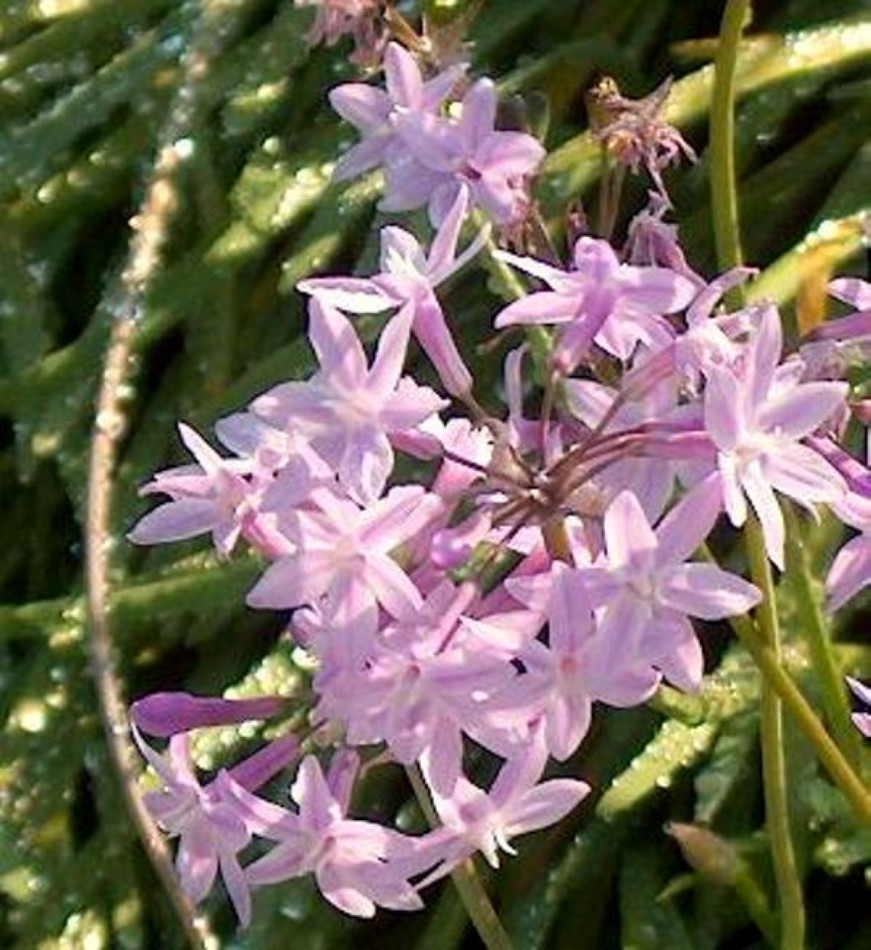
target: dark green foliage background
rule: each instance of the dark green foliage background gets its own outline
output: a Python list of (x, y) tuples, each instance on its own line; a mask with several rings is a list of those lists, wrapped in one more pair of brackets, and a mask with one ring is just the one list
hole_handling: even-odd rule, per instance
[[(0, 430), (0, 600), (0, 946), (27, 948), (175, 947), (182, 938), (131, 830), (110, 768), (90, 677), (82, 578), (82, 503), (94, 400), (130, 236), (128, 221), (140, 202), (201, 4), (174, 0), (1, 0), (0, 5)], [(130, 420), (116, 483), (113, 628), (129, 697), (162, 687), (217, 692), (236, 682), (252, 692), (297, 677), (277, 618), (245, 610), (242, 599), (259, 567), (247, 557), (219, 566), (198, 542), (147, 551), (133, 550), (122, 538), (144, 507), (135, 490), (154, 470), (181, 459), (174, 424), (181, 418), (207, 431), (213, 422), (271, 384), (310, 372), (302, 303), (292, 285), (310, 272), (365, 271), (377, 253), (373, 182), (330, 185), (330, 164), (354, 136), (325, 106), (324, 90), (354, 75), (345, 47), (309, 54), (302, 39), (312, 15), (283, 0), (202, 0), (210, 19), (209, 68), (201, 83), (167, 253), (144, 307), (125, 405)], [(701, 698), (677, 719), (647, 710), (602, 713), (581, 753), (562, 770), (588, 779), (604, 795), (550, 832), (527, 839), (492, 884), (501, 914), (520, 948), (745, 948), (762, 945), (735, 892), (694, 877), (662, 825), (669, 820), (704, 822), (734, 842), (772, 898), (758, 775), (756, 672), (722, 629), (704, 631), (714, 673)], [(862, 274), (861, 213), (871, 191), (868, 144), (870, 23), (862, 0), (760, 2), (739, 70), (738, 167), (746, 255), (764, 270), (757, 290), (781, 301), (791, 322), (795, 296), (822, 268)], [(550, 99), (549, 157), (537, 189), (542, 208), (558, 232), (569, 200), (593, 201), (600, 160), (584, 129), (583, 92), (601, 72), (615, 76), (628, 94), (644, 95), (670, 73), (677, 77), (671, 113), (702, 156), (700, 163), (669, 176), (691, 261), (714, 276), (706, 150), (711, 55), (722, 5), (641, 0), (490, 0), (473, 29), (475, 71), (495, 76), (511, 93), (545, 92)], [(478, 945), (451, 889), (429, 894), (427, 913), (360, 923), (339, 917), (303, 882), (259, 892), (254, 927), (239, 935), (220, 894), (208, 903), (212, 929), (224, 947), (453, 949)], [(794, 817), (806, 882), (812, 947), (851, 950), (871, 945), (861, 866), (871, 849), (799, 737), (790, 735)], [(501, 291), (497, 274), (485, 285), (479, 271), (451, 283), (447, 301), (467, 339), (484, 340)], [(785, 589), (782, 610), (791, 666), (811, 696), (816, 695), (797, 616)], [(871, 652), (857, 642), (863, 621), (854, 612), (838, 627), (840, 655), (853, 673), (871, 670)], [(363, 806), (402, 805), (408, 793), (396, 775), (365, 791)], [(838, 534), (826, 522), (809, 540), (822, 577)], [(495, 382), (492, 361), (481, 361), (482, 378)]]

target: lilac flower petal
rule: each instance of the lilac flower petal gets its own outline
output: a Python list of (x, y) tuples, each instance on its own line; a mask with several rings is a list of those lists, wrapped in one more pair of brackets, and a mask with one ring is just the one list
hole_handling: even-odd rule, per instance
[(741, 440), (745, 429), (745, 422), (742, 409), (743, 397), (738, 381), (731, 371), (725, 368), (713, 366), (707, 370), (707, 383), (704, 396), (704, 412), (705, 426), (718, 448), (724, 451), (732, 451)]
[(386, 122), (391, 108), (390, 98), (384, 91), (363, 83), (347, 83), (330, 90), (328, 96), (331, 106), (341, 117), (364, 133), (377, 130)]
[(266, 854), (245, 867), (245, 874), (249, 884), (258, 885), (277, 883), (308, 873), (311, 869), (308, 865), (308, 853), (309, 845), (304, 835), (296, 839), (285, 839)]
[(458, 396), (471, 391), (472, 385), (472, 376), (459, 351), (448, 326), (445, 316), (434, 294), (429, 293), (414, 308), (414, 333), (421, 346), (433, 364), (447, 392)]
[(231, 902), (238, 918), (241, 927), (246, 928), (250, 925), (252, 913), (252, 906), (249, 883), (234, 853), (221, 847), (218, 851), (218, 859), (222, 878)]
[(850, 689), (857, 698), (865, 705), (871, 706), (871, 685), (866, 684), (854, 677), (848, 676), (845, 679)]
[(814, 450), (800, 444), (788, 444), (779, 447), (777, 451), (767, 454), (763, 466), (763, 471), (773, 487), (802, 504), (818, 502), (837, 502), (845, 496), (846, 484), (840, 474)]
[(583, 782), (570, 779), (554, 779), (542, 783), (525, 794), (513, 812), (508, 827), (508, 835), (518, 835), (546, 827), (559, 821), (577, 806), (590, 791), (590, 786)]
[(762, 307), (759, 326), (750, 344), (751, 356), (745, 367), (747, 405), (754, 407), (762, 405), (766, 399), (774, 379), (775, 371), (780, 361), (782, 349), (782, 331), (779, 313), (773, 305), (769, 304)]
[(371, 426), (364, 428), (360, 427), (348, 435), (337, 471), (339, 480), (353, 498), (363, 504), (367, 504), (379, 498), (394, 467), (394, 455), (389, 439), (384, 432)]
[(617, 390), (591, 380), (569, 379), (563, 382), (567, 405), (572, 414), (590, 428), (594, 428), (610, 408), (617, 396)]
[(436, 513), (441, 507), (439, 500), (432, 495), (428, 495), (418, 486), (399, 486), (392, 489), (385, 497), (366, 511), (361, 517), (360, 542), (364, 549), (381, 550), (389, 550), (396, 547), (419, 531)]
[(254, 608), (285, 609), (313, 602), (325, 593), (336, 571), (335, 559), (331, 551), (302, 551), (280, 559), (269, 566), (246, 597), (246, 603)]
[(851, 305), (858, 310), (864, 310), (871, 309), (871, 282), (857, 278), (845, 277), (832, 280), (828, 286), (828, 293), (832, 296)]
[(383, 291), (372, 279), (346, 277), (310, 278), (299, 282), (296, 286), (299, 291), (317, 297), (329, 306), (355, 314), (375, 314), (396, 306), (397, 301)]
[(335, 308), (314, 297), (309, 300), (309, 338), (320, 364), (322, 373), (328, 377), (333, 377), (350, 391), (356, 389), (367, 370), (365, 353), (357, 335), (348, 319)]
[(577, 301), (562, 294), (548, 291), (530, 294), (510, 304), (499, 313), (494, 322), (494, 326), (498, 329), (517, 324), (559, 324), (571, 321), (576, 316)]
[(184, 423), (180, 422), (178, 428), (182, 442), (208, 476), (215, 476), (222, 466), (223, 460), (207, 442), (191, 427)]
[(544, 158), (545, 150), (533, 136), (519, 132), (500, 132), (489, 134), (476, 151), (474, 158), (475, 165), (482, 170), (484, 178), (493, 179), (498, 178), (505, 180), (530, 173)]
[[(173, 747), (177, 753), (182, 753), (172, 761), (166, 757), (159, 754), (144, 740), (135, 722), (131, 722), (131, 734), (140, 752), (165, 785), (175, 788), (184, 785), (193, 788), (197, 786), (190, 760), (189, 753), (184, 751), (183, 745), (178, 743)], [(185, 735), (180, 737), (184, 744), (188, 743)]]
[(311, 754), (303, 759), (294, 782), (291, 787), (291, 796), (294, 802), (301, 807), (305, 807), (307, 820), (316, 828), (326, 828), (334, 821), (342, 817), (341, 810), (330, 790), (317, 759)]
[[(435, 115), (418, 113), (405, 117), (401, 129), (402, 142), (416, 161), (426, 168), (441, 175), (455, 177), (459, 167), (465, 164), (468, 151), (455, 124)], [(451, 200), (451, 205), (455, 200), (455, 195)], [(447, 215), (449, 206), (444, 209)]]
[(346, 883), (336, 868), (328, 867), (318, 873), (317, 878), (320, 889), (326, 899), (338, 909), (349, 915), (365, 919), (375, 916), (376, 906), (371, 899), (367, 897), (355, 886)]
[(756, 268), (742, 267), (735, 267), (711, 281), (699, 294), (688, 309), (686, 317), (688, 326), (692, 327), (705, 321), (710, 318), (717, 303), (727, 291), (743, 283), (758, 272)]
[[(433, 168), (421, 162), (409, 148), (400, 153), (391, 152), (386, 169), (386, 188), (385, 193), (378, 206), (381, 211), (403, 211), (415, 209), (429, 203), (439, 188), (449, 185), (449, 195), (445, 213), (454, 201), (459, 183), (454, 180), (452, 172), (437, 168)], [(430, 151), (430, 162), (434, 156)]]
[(564, 292), (568, 290), (571, 278), (565, 271), (530, 257), (517, 255), (501, 250), (496, 250), (493, 255), (498, 259), (543, 281), (553, 288)]
[(460, 123), (461, 132), (468, 146), (474, 148), (475, 144), (483, 139), (493, 131), (496, 118), (497, 96), (494, 83), (489, 78), (481, 78), (476, 81), (463, 98), (463, 108)]
[(785, 527), (782, 513), (777, 498), (770, 485), (761, 474), (757, 465), (751, 465), (743, 475), (742, 484), (749, 500), (760, 522), (768, 558), (782, 571), (784, 566)]
[(775, 430), (780, 435), (793, 439), (799, 439), (809, 434), (844, 405), (849, 389), (847, 383), (829, 382), (812, 382), (802, 384), (771, 400), (764, 405), (757, 416), (758, 425), (767, 430)]
[(657, 617), (657, 640), (661, 638), (665, 646), (663, 651), (652, 660), (668, 681), (678, 688), (686, 692), (696, 692), (700, 687), (704, 670), (704, 656), (698, 639), (690, 622), (681, 614), (672, 614), (668, 618), (661, 615)]
[(208, 825), (204, 821), (188, 827), (186, 834), (181, 838), (176, 857), (176, 867), (182, 888), (187, 896), (197, 904), (204, 899), (213, 885), (218, 869), (217, 855)]
[(566, 761), (577, 749), (588, 732), (592, 717), (592, 703), (589, 697), (580, 694), (570, 695), (564, 694), (554, 698), (547, 709), (546, 728), (546, 741), (550, 754), (558, 761)]
[(840, 549), (831, 567), (826, 582), (826, 588), (829, 598), (829, 609), (833, 611), (839, 609), (863, 589), (871, 583), (871, 535), (865, 534), (851, 539)]
[(457, 197), (436, 233), (431, 244), (426, 266), (434, 286), (443, 281), (461, 265), (457, 264), (456, 251), (461, 229), (468, 213), (469, 195), (467, 187), (461, 187), (457, 193)]
[(399, 226), (390, 225), (382, 228), (380, 234), (380, 253), (379, 258), (383, 276), (389, 275), (402, 279), (417, 278), (426, 272), (426, 260), (420, 244), (414, 235)]
[(403, 308), (387, 325), (382, 332), (373, 364), (369, 374), (368, 390), (381, 402), (395, 389), (401, 375), (409, 342), (413, 313), (409, 308)]
[(299, 817), (285, 808), (261, 798), (236, 781), (230, 772), (222, 770), (215, 779), (215, 787), (222, 801), (231, 805), (238, 816), (253, 833), (271, 840), (280, 840), (300, 831)]
[(625, 666), (625, 657), (634, 655), (639, 639), (651, 618), (651, 608), (643, 601), (630, 595), (616, 598), (611, 602), (598, 619), (597, 640), (597, 655), (605, 671), (618, 670)]
[(474, 181), (474, 192), (477, 204), (489, 213), (493, 220), (498, 224), (509, 224), (518, 218), (522, 212), (517, 208), (516, 186), (506, 179), (488, 175), (484, 175)]
[(127, 536), (132, 543), (146, 545), (170, 542), (190, 538), (212, 530), (221, 517), (214, 499), (185, 498), (163, 504), (144, 516)]
[(396, 42), (388, 43), (384, 56), (385, 79), (388, 95), (393, 102), (412, 108), (419, 108), (423, 103), (423, 84), (420, 70), (414, 58), (406, 49)]
[(422, 602), (422, 597), (414, 584), (397, 563), (387, 556), (373, 553), (367, 560), (366, 578), (381, 605), (394, 617), (400, 618), (419, 608)]
[(592, 616), (590, 612), (590, 604), (583, 575), (560, 564), (555, 564), (552, 570), (554, 574), (549, 612), (550, 634), (550, 648), (556, 652), (568, 654), (577, 652), (592, 632)]
[(867, 713), (852, 713), (851, 719), (857, 729), (867, 738), (871, 738), (871, 714)]
[(718, 459), (720, 479), (720, 487), (722, 494), (724, 508), (733, 526), (740, 527), (746, 522), (747, 512), (747, 503), (742, 489), (738, 479), (737, 460), (731, 454), (721, 454)]
[(463, 750), (462, 733), (456, 725), (442, 717), (427, 747), (427, 779), (430, 786), (436, 793), (446, 797), (451, 795), (461, 774)]
[(548, 612), (552, 594), (554, 574), (550, 572), (520, 576), (513, 576), (506, 579), (505, 587), (511, 596), (531, 610), (544, 614)]
[[(342, 813), (346, 812), (349, 806), (355, 782), (360, 770), (360, 756), (355, 750), (344, 748), (336, 751), (331, 760), (325, 779), (331, 795), (336, 800)], [(368, 830), (369, 834), (378, 833), (378, 827), (368, 823), (359, 823)]]
[(604, 533), (610, 566), (622, 566), (644, 562), (652, 556), (657, 547), (657, 539), (645, 516), (638, 499), (631, 492), (625, 491), (619, 494), (609, 506), (604, 515)]
[(636, 311), (651, 314), (663, 314), (672, 313), (684, 308), (695, 298), (698, 288), (694, 281), (667, 268), (651, 267), (636, 267), (624, 264), (620, 269), (619, 278), (623, 299), (623, 305)]
[(424, 83), (423, 108), (432, 111), (437, 111), (442, 104), (451, 94), (468, 69), (468, 64), (461, 62), (449, 66), (428, 80)]
[(667, 577), (662, 579), (659, 586), (660, 601), (665, 606), (682, 613), (708, 620), (715, 620), (730, 616), (744, 614), (761, 601), (761, 593), (756, 587), (740, 578), (713, 565), (691, 563), (677, 566), (670, 571)]
[(333, 170), (333, 180), (337, 182), (347, 181), (374, 169), (384, 160), (385, 151), (389, 142), (389, 136), (384, 133), (377, 133), (368, 138), (364, 139), (350, 148), (338, 159)]
[(666, 516), (658, 526), (656, 532), (658, 543), (658, 563), (663, 564), (680, 564), (693, 554), (710, 533), (722, 509), (722, 493), (719, 481), (715, 474), (698, 483)]
[(263, 747), (228, 770), (227, 775), (238, 785), (250, 791), (256, 790), (285, 769), (299, 756), (300, 744), (296, 735), (290, 733), (269, 742)]

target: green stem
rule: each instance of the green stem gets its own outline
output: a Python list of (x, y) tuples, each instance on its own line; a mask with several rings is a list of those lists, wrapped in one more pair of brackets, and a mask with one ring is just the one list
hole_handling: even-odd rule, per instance
[[(488, 950), (512, 950), (512, 943), (499, 918), (475, 869), (474, 862), (470, 858), (451, 872), (451, 878), (470, 919), (484, 944)], [(435, 828), (439, 823), (438, 816), (432, 805), (428, 791), (417, 766), (405, 768), (416, 797), (427, 820)]]
[[(722, 271), (739, 265), (743, 259), (740, 237), (734, 151), (734, 122), (735, 72), (741, 35), (749, 7), (749, 0), (727, 0), (721, 24), (715, 63), (715, 74), (711, 108), (710, 144), (711, 158), (710, 172), (713, 224), (718, 264)], [(740, 304), (744, 297), (739, 287), (726, 296), (733, 303)]]
[[(779, 697), (767, 680), (763, 680), (761, 695), (760, 726), (766, 822), (771, 848), (780, 906), (780, 947), (784, 950), (803, 950), (805, 922), (802, 887), (790, 830), (786, 761), (784, 747), (782, 706)], [(756, 610), (757, 623), (763, 640), (779, 663), (781, 656), (780, 634), (776, 606), (776, 593), (761, 528), (755, 516), (750, 516), (745, 526), (744, 537), (753, 580), (763, 593), (763, 601)]]
[(855, 769), (859, 769), (862, 751), (859, 735), (851, 720), (844, 679), (835, 659), (829, 632), (829, 627), (811, 583), (813, 570), (803, 536), (802, 526), (792, 506), (787, 506), (785, 511), (787, 531), (787, 569), (786, 578), (794, 593), (798, 615), (806, 636), (814, 669), (822, 691), (822, 702), (829, 725), (841, 748)]
[(784, 668), (773, 650), (765, 645), (754, 623), (746, 617), (737, 616), (730, 619), (729, 623), (755, 661), (763, 676), (767, 680), (814, 749), (819, 760), (835, 784), (840, 788), (858, 817), (865, 824), (871, 826), (871, 798), (863, 783), (827, 732), (812, 708)]
[(734, 886), (746, 909), (751, 918), (766, 940), (771, 944), (775, 944), (777, 940), (777, 925), (762, 889), (747, 868), (742, 866), (736, 874), (734, 882)]

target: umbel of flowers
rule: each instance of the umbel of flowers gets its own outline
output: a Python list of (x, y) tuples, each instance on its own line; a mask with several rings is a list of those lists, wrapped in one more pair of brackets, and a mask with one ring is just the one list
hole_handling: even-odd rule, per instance
[[(208, 533), (222, 557), (246, 544), (262, 556), (265, 568), (246, 601), (259, 610), (292, 611), (288, 634), (310, 654), (314, 670), (306, 736), (288, 734), (205, 782), (191, 760), (190, 733), (197, 728), (281, 716), (286, 703), (274, 695), (240, 702), (163, 692), (140, 700), (131, 708), (136, 740), (161, 782), (146, 801), (159, 825), (178, 838), (177, 865), (183, 887), (194, 901), (204, 898), (220, 874), (242, 924), (251, 920), (251, 890), (312, 873), (325, 898), (348, 915), (371, 916), (380, 907), (410, 911), (422, 906), (421, 890), (479, 852), (496, 868), (517, 837), (562, 820), (590, 791), (580, 778), (546, 778), (549, 760), (568, 761), (586, 737), (594, 705), (628, 707), (646, 702), (663, 681), (690, 692), (703, 680), (703, 654), (693, 622), (744, 614), (762, 599), (757, 586), (694, 555), (715, 526), (758, 519), (771, 564), (784, 568), (784, 498), (812, 512), (822, 504), (858, 532), (837, 556), (828, 578), (830, 606), (837, 609), (871, 580), (871, 471), (844, 450), (842, 435), (869, 415), (851, 401), (845, 371), (871, 334), (871, 286), (857, 280), (835, 280), (831, 292), (857, 312), (818, 329), (797, 351), (785, 352), (778, 309), (765, 301), (732, 311), (719, 304), (724, 292), (752, 276), (743, 268), (708, 281), (690, 268), (670, 223), (662, 169), (690, 149), (647, 99), (638, 108), (612, 91), (600, 137), (627, 166), (652, 177), (655, 188), (622, 247), (587, 232), (575, 238), (568, 261), (495, 250), (499, 265), (527, 278), (529, 292), (492, 316), (504, 339), (504, 406), (497, 412), (480, 408), (470, 363), (439, 295), (441, 283), (482, 253), (492, 228), (522, 252), (522, 237), (538, 223), (530, 185), (545, 151), (532, 135), (498, 128), (496, 87), (459, 64), (424, 75), (413, 53), (393, 41), (384, 49), (384, 87), (354, 83), (331, 90), (330, 103), (361, 135), (335, 169), (339, 179), (381, 169), (384, 211), (429, 210), (431, 236), (385, 226), (377, 274), (310, 278), (298, 286), (308, 298), (308, 337), (318, 365), (312, 377), (279, 384), (215, 426), (220, 453), (184, 423), (178, 427), (193, 464), (158, 473), (142, 491), (165, 497), (129, 534), (136, 544), (157, 544)], [(363, 761), (405, 765), (425, 788), (437, 822), (416, 836), (356, 816), (350, 802)], [(347, 26), (370, 36), (369, 4), (333, 4), (319, 14), (317, 37), (333, 43)], [(487, 788), (466, 774), (471, 748), (486, 749), (500, 764)], [(429, 483), (403, 484), (396, 465), (402, 454), (429, 463)], [(384, 314), (381, 332), (369, 353), (354, 326), (360, 314)], [(407, 372), (409, 352), (424, 352), (439, 384), (428, 386)], [(278, 775), (290, 791), (277, 802), (260, 793)], [(146, 736), (170, 739), (163, 753)]]

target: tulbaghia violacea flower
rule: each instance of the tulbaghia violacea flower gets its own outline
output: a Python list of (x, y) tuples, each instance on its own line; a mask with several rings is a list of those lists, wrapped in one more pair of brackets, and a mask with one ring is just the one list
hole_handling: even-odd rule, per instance
[(433, 363), (446, 390), (453, 395), (462, 395), (471, 391), (472, 377), (456, 346), (443, 311), (434, 292), (435, 288), (462, 267), (478, 253), (486, 240), (486, 229), (460, 254), (456, 253), (461, 228), (468, 211), (468, 192), (464, 187), (458, 193), (455, 201), (434, 237), (429, 253), (425, 254), (419, 242), (411, 233), (395, 226), (383, 228), (381, 232), (380, 272), (370, 278), (340, 277), (315, 278), (302, 281), (296, 286), (303, 292), (314, 295), (328, 305), (350, 313), (364, 314), (397, 308), (408, 308), (412, 315), (412, 332)]
[[(443, 789), (451, 789), (461, 770), (464, 733), (493, 751), (505, 751), (507, 739), (487, 722), (488, 701), (498, 691), (507, 690), (518, 674), (505, 655), (492, 649), (465, 628), (463, 614), (476, 594), (472, 584), (457, 588), (445, 579), (428, 594), (420, 609), (382, 629), (364, 665), (325, 666), (315, 683), (322, 698), (317, 712), (347, 724), (347, 734), (353, 745), (385, 741), (398, 761), (410, 765), (427, 753), (432, 783)], [(526, 612), (524, 620), (511, 616), (507, 621), (524, 625), (528, 639), (541, 627), (544, 617)], [(503, 617), (488, 617), (490, 625), (498, 628)]]
[(543, 739), (549, 754), (563, 762), (574, 753), (586, 735), (591, 721), (593, 703), (599, 700), (615, 706), (636, 705), (648, 698), (659, 682), (659, 675), (648, 665), (639, 667), (630, 651), (624, 648), (618, 652), (603, 642), (603, 637), (597, 632), (589, 597), (580, 572), (559, 561), (554, 561), (548, 574), (508, 580), (508, 589), (516, 599), (546, 612), (548, 621), (547, 645), (532, 639), (516, 651), (525, 671), (497, 700), (502, 702), (502, 720), (516, 722), (521, 716), (529, 723), (543, 723)]
[(143, 517), (128, 535), (128, 539), (137, 544), (155, 544), (181, 540), (209, 532), (219, 553), (228, 556), (237, 542), (245, 524), (256, 517), (256, 490), (245, 476), (251, 473), (253, 466), (247, 460), (222, 458), (189, 426), (181, 422), (178, 428), (183, 442), (199, 464), (179, 467), (160, 472), (140, 490), (141, 494), (163, 493), (170, 496), (170, 501), (161, 505)]
[[(463, 65), (452, 66), (425, 82), (413, 56), (397, 43), (390, 42), (384, 56), (386, 91), (361, 83), (344, 84), (331, 90), (329, 97), (331, 105), (341, 117), (356, 127), (364, 138), (341, 157), (335, 168), (334, 177), (338, 180), (350, 179), (387, 162), (408, 161), (411, 157), (406, 146), (398, 138), (403, 127), (410, 117), (423, 114), (434, 114), (447, 98), (465, 70)], [(418, 178), (429, 178), (429, 182), (424, 182), (424, 204), (431, 188), (441, 182), (441, 176), (419, 166)]]
[(848, 389), (846, 382), (798, 382), (793, 377), (784, 382), (778, 379), (782, 342), (780, 319), (774, 306), (763, 307), (758, 331), (744, 349), (740, 368), (716, 366), (708, 368), (704, 400), (706, 428), (716, 446), (725, 508), (733, 525), (745, 524), (748, 499), (762, 526), (768, 556), (779, 569), (784, 567), (784, 521), (774, 490), (784, 493), (805, 507), (839, 501), (847, 490), (843, 478), (819, 453), (800, 443), (844, 405)]
[(546, 283), (552, 290), (532, 293), (503, 309), (494, 321), (497, 328), (519, 324), (559, 325), (560, 329), (553, 356), (554, 365), (562, 372), (571, 372), (587, 355), (593, 343), (623, 360), (628, 360), (639, 342), (656, 351), (673, 339), (673, 331), (662, 315), (682, 310), (696, 296), (698, 289), (695, 283), (683, 275), (662, 267), (640, 267), (621, 263), (608, 242), (582, 236), (575, 244), (573, 270), (565, 271), (529, 257), (520, 257), (502, 252), (500, 258)]
[(860, 533), (843, 545), (838, 552), (833, 562), (826, 580), (826, 590), (829, 597), (829, 609), (833, 611), (839, 609), (862, 590), (871, 584), (871, 499), (848, 495), (844, 501), (833, 503), (833, 508), (839, 519), (858, 529)]
[[(450, 793), (444, 793), (436, 786), (430, 785), (434, 805), (443, 826), (432, 834), (432, 850), (441, 857), (441, 863), (421, 884), (427, 884), (445, 875), (477, 851), (481, 852), (492, 867), (499, 867), (499, 851), (517, 854), (510, 841), (515, 837), (554, 824), (570, 812), (591, 790), (585, 782), (569, 779), (540, 781), (547, 761), (542, 725), (538, 724), (531, 732), (528, 741), (518, 753), (504, 764), (488, 792), (461, 776)], [(424, 775), (428, 776), (429, 766), (424, 758)]]
[(684, 690), (698, 689), (703, 671), (702, 653), (688, 616), (712, 620), (745, 613), (759, 602), (762, 596), (755, 586), (711, 564), (684, 563), (709, 534), (720, 508), (716, 485), (710, 480), (701, 483), (670, 511), (655, 530), (651, 528), (636, 497), (631, 492), (620, 493), (606, 510), (604, 524), (606, 559), (579, 570), (594, 609), (604, 609), (598, 620), (598, 631), (615, 664), (621, 665), (620, 652), (634, 653), (639, 663), (658, 667), (668, 679)]
[[(459, 119), (455, 121), (420, 112), (410, 117), (404, 128), (403, 139), (418, 163), (442, 176), (442, 182), (428, 194), (430, 219), (437, 224), (444, 219), (461, 189), (468, 188), (472, 197), (472, 204), (485, 210), (498, 225), (511, 225), (524, 219), (529, 209), (529, 179), (544, 158), (545, 150), (534, 137), (526, 133), (495, 129), (497, 96), (494, 83), (487, 79), (479, 79), (463, 97)], [(402, 210), (396, 194), (403, 194), (412, 186), (409, 177), (414, 168), (388, 167), (388, 193), (383, 204), (385, 209)]]
[(316, 603), (326, 595), (358, 601), (351, 614), (359, 618), (372, 613), (378, 603), (393, 616), (400, 617), (420, 607), (422, 600), (420, 593), (390, 553), (415, 534), (440, 510), (441, 502), (417, 486), (395, 487), (383, 498), (362, 509), (352, 501), (338, 497), (327, 489), (320, 489), (311, 496), (312, 508), (294, 512), (288, 531), (296, 549), (271, 565), (248, 595), (247, 602), (254, 607), (282, 609)]
[[(661, 117), (668, 84), (638, 103), (602, 88), (594, 131), (617, 162), (649, 171), (657, 188), (621, 256), (608, 241), (580, 236), (569, 268), (499, 251), (501, 259), (546, 286), (503, 309), (495, 325), (553, 325), (550, 352), (533, 338), (505, 355), (505, 412), (491, 416), (472, 399), (472, 374), (435, 291), (482, 247), (483, 234), (458, 254), (460, 231), (473, 208), (506, 228), (529, 223), (530, 183), (545, 152), (533, 136), (496, 128), (497, 92), (489, 79), (455, 90), (465, 67), (450, 68), (426, 81), (412, 53), (391, 42), (385, 54), (386, 91), (355, 83), (332, 90), (331, 103), (363, 136), (336, 166), (339, 180), (382, 167), (385, 181), (384, 211), (426, 207), (436, 230), (428, 251), (411, 231), (392, 225), (382, 229), (380, 268), (372, 277), (322, 277), (299, 282), (311, 299), (309, 337), (319, 365), (312, 378), (278, 385), (215, 427), (233, 458), (223, 459), (187, 426), (180, 431), (197, 464), (160, 473), (144, 489), (170, 498), (140, 521), (130, 537), (143, 544), (210, 533), (223, 554), (242, 536), (271, 562), (247, 599), (252, 607), (294, 611), (289, 628), (312, 662), (311, 691), (298, 696), (319, 743), (343, 744), (326, 773), (311, 754), (299, 765), (287, 809), (254, 794), (300, 754), (297, 739), (286, 735), (203, 784), (190, 757), (188, 730), (283, 712), (279, 696), (236, 701), (162, 692), (133, 704), (136, 740), (163, 784), (145, 799), (162, 828), (179, 838), (177, 863), (185, 892), (200, 901), (221, 873), (242, 923), (251, 917), (249, 888), (312, 874), (327, 900), (346, 913), (369, 918), (379, 907), (410, 910), (423, 906), (418, 891), (479, 851), (494, 868), (514, 837), (558, 822), (590, 791), (575, 778), (545, 779), (548, 757), (567, 763), (585, 739), (595, 702), (624, 708), (646, 702), (664, 679), (687, 691), (700, 687), (704, 656), (691, 620), (716, 620), (750, 611), (762, 598), (756, 586), (710, 563), (688, 562), (725, 508), (733, 525), (745, 522), (748, 502), (759, 516), (769, 557), (782, 566), (784, 541), (777, 491), (808, 507), (823, 501), (860, 532), (837, 554), (826, 586), (836, 608), (871, 580), (871, 474), (837, 445), (837, 433), (869, 416), (869, 407), (847, 402), (847, 383), (817, 381), (806, 350), (783, 361), (779, 315), (767, 303), (716, 313), (722, 294), (752, 274), (738, 267), (706, 283), (690, 268), (666, 214), (663, 168), (692, 149)], [(418, 839), (347, 814), (360, 759), (352, 746), (376, 746), (366, 768), (387, 760), (422, 771), (441, 825)], [(831, 291), (859, 312), (816, 330), (808, 345), (826, 348), (867, 341), (871, 291), (863, 281), (834, 282)], [(352, 0), (323, 1), (314, 33), (329, 43), (380, 13), (384, 5)], [(440, 416), (451, 401), (403, 373), (413, 333), (457, 407), (451, 419)], [(390, 313), (371, 356), (345, 313)], [(429, 486), (402, 482), (396, 452), (431, 466)], [(489, 788), (474, 775), (482, 757), (503, 762)], [(165, 757), (144, 743), (137, 727), (171, 740)], [(243, 853), (256, 835), (260, 851), (245, 868)], [(850, 683), (865, 702), (867, 687)]]
[(159, 825), (169, 834), (179, 839), (176, 857), (176, 867), (183, 890), (194, 903), (203, 900), (211, 889), (219, 871), (240, 922), (244, 927), (250, 922), (251, 906), (249, 887), (237, 856), (250, 843), (253, 830), (227, 790), (233, 789), (241, 793), (258, 788), (292, 762), (298, 754), (299, 744), (294, 736), (286, 737), (264, 748), (229, 772), (223, 772), (211, 783), (201, 786), (191, 757), (189, 733), (179, 733), (171, 737), (167, 754), (161, 755), (150, 748), (134, 724), (133, 735), (141, 752), (162, 782), (161, 788), (144, 794), (145, 805)]
[(254, 400), (250, 410), (271, 424), (301, 434), (324, 461), (334, 468), (339, 481), (352, 496), (363, 503), (379, 498), (394, 465), (394, 456), (389, 437), (392, 432), (404, 433), (416, 427), (446, 405), (446, 400), (402, 374), (413, 314), (407, 310), (390, 321), (381, 336), (372, 366), (368, 367), (365, 351), (351, 324), (342, 313), (317, 298), (311, 298), (309, 337), (320, 364), (320, 370), (307, 381), (283, 383)]
[[(257, 834), (277, 843), (267, 854), (246, 867), (245, 880), (252, 885), (271, 884), (312, 873), (325, 898), (345, 913), (361, 917), (372, 917), (377, 906), (398, 910), (415, 910), (424, 906), (417, 892), (407, 881), (406, 860), (413, 856), (418, 846), (415, 840), (376, 823), (345, 818), (356, 767), (356, 756), (338, 754), (326, 778), (313, 755), (303, 759), (290, 794), (299, 811), (294, 812), (265, 801), (237, 787), (230, 790), (241, 812), (257, 830)], [(355, 764), (349, 769), (345, 758)]]

